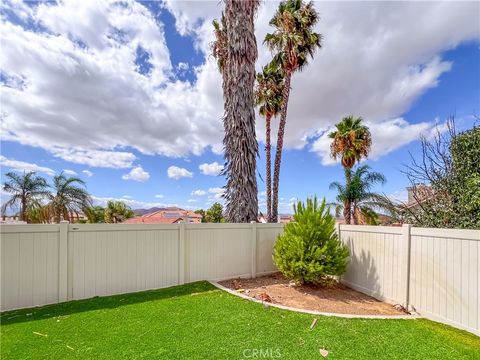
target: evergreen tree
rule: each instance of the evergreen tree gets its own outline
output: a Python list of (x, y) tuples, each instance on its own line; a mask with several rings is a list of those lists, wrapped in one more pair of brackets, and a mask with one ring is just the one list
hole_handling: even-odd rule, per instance
[(277, 267), (286, 277), (299, 283), (320, 283), (330, 276), (343, 274), (346, 270), (349, 254), (347, 247), (340, 242), (335, 230), (335, 220), (329, 210), (324, 198), (320, 205), (316, 198), (307, 199), (306, 205), (299, 201), (294, 207), (294, 221), (285, 225), (284, 233), (279, 236), (275, 245), (273, 259)]

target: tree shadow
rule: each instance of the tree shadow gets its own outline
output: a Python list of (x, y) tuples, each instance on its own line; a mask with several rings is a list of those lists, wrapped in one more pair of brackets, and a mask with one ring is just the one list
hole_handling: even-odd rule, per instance
[(375, 262), (370, 252), (366, 252), (363, 248), (359, 253), (356, 249), (354, 240), (352, 238), (348, 238), (345, 242), (350, 251), (350, 259), (349, 264), (347, 267), (347, 272), (341, 277), (346, 281), (375, 293), (380, 293), (381, 287)]
[(38, 320), (60, 316), (64, 316), (77, 313), (97, 310), (102, 309), (111, 309), (133, 304), (192, 295), (205, 292), (213, 291), (218, 289), (206, 281), (202, 281), (189, 284), (162, 289), (102, 297), (97, 297), (81, 300), (75, 300), (62, 303), (43, 306), (39, 307), (2, 312), (0, 318), (0, 322), (2, 326), (11, 324)]

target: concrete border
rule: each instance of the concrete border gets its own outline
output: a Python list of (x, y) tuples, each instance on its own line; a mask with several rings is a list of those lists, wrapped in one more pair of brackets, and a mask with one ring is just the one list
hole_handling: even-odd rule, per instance
[(300, 309), (278, 304), (264, 302), (262, 301), (237, 292), (221, 285), (217, 282), (213, 281), (209, 281), (211, 284), (219, 289), (229, 293), (233, 295), (250, 301), (268, 306), (290, 311), (314, 315), (328, 316), (335, 317), (343, 318), (376, 319), (415, 319), (422, 318), (422, 316), (414, 314), (415, 315), (366, 315), (344, 314), (323, 312), (312, 310)]

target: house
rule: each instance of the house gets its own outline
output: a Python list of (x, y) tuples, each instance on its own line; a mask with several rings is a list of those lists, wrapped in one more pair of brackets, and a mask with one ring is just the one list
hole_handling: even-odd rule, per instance
[(419, 184), (406, 188), (408, 196), (406, 207), (409, 208), (415, 208), (418, 204), (430, 199), (434, 196), (433, 190), (430, 186), (423, 184)]
[(159, 210), (139, 216), (125, 220), (122, 224), (171, 224), (178, 223), (182, 221), (186, 223), (201, 223), (202, 215), (196, 213), (192, 211), (179, 208), (164, 208)]
[(27, 224), (27, 222), (25, 221), (21, 221), (17, 215), (9, 216), (2, 214), (0, 218), (0, 224), (4, 224), (8, 225), (15, 224)]
[[(289, 214), (279, 214), (279, 218), (278, 223), (283, 223), (285, 224), (290, 222), (293, 221), (293, 215)], [(267, 216), (261, 213), (260, 214), (257, 219), (258, 222), (261, 223), (268, 223), (267, 218)]]

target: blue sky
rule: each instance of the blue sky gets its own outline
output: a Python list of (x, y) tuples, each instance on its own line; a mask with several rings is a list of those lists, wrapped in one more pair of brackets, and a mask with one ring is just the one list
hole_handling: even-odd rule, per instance
[[(174, 204), (188, 208), (206, 208), (219, 198), (224, 179), (216, 175), (223, 161), (221, 150), (222, 128), (220, 119), (222, 110), (221, 80), (208, 49), (212, 40), (211, 21), (219, 16), (222, 6), (220, 2), (125, 2), (120, 5), (106, 2), (20, 3), (7, 1), (2, 4), (1, 31), (3, 50), (1, 65), (2, 113), (1, 173), (34, 169), (47, 178), (65, 169), (86, 180), (89, 191), (100, 205), (109, 199), (123, 199), (134, 208)], [(327, 134), (335, 122), (351, 113), (364, 118), (372, 130), (374, 145), (368, 165), (387, 176), (387, 184), (376, 190), (403, 198), (408, 181), (400, 171), (409, 161), (409, 153), (418, 154), (418, 137), (455, 113), (460, 130), (473, 127), (473, 114), (480, 114), (480, 31), (477, 18), (479, 3), (373, 3), (316, 3), (322, 18), (317, 28), (325, 37), (323, 46), (307, 69), (293, 78), (281, 179), (281, 212), (290, 212), (292, 198), (302, 199), (315, 194), (333, 200), (335, 194), (328, 190), (328, 184), (343, 177), (342, 168), (329, 159)], [(261, 44), (276, 4), (268, 1), (261, 7), (257, 20), (259, 51), (258, 68), (272, 56)], [(264, 178), (264, 120), (257, 117), (259, 148), (258, 170)], [(259, 177), (259, 193), (266, 188)], [(260, 206), (264, 206), (264, 194), (259, 194)], [(458, 19), (453, 27), (450, 18)], [(356, 23), (362, 14), (362, 23)]]

